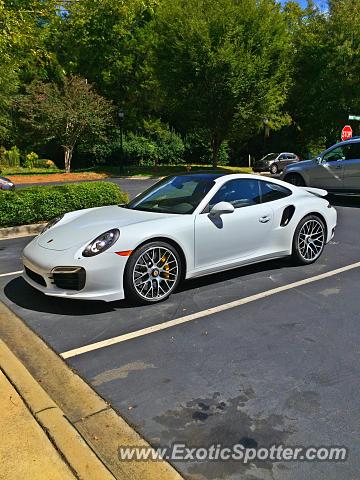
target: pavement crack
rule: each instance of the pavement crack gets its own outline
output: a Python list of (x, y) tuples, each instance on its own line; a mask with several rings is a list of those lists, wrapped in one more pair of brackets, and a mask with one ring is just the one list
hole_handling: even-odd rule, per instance
[(46, 407), (38, 411), (34, 412), (35, 415), (39, 415), (38, 414), (51, 409), (56, 409), (59, 407), (55, 406), (48, 406), (50, 407)]
[(111, 406), (106, 406), (108, 407), (104, 407), (104, 408), (92, 413), (73, 422), (74, 425), (79, 424), (77, 423), (83, 422), (88, 419), (96, 415), (107, 411), (111, 409)]

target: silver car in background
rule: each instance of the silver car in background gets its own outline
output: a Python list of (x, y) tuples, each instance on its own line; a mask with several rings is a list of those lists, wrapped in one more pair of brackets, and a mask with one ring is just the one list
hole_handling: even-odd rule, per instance
[(323, 152), (316, 158), (296, 164), (287, 166), (283, 173), (282, 179), (294, 185), (322, 188), (334, 193), (351, 194), (360, 194), (360, 137), (354, 137), (344, 142), (340, 142), (334, 145)]
[(299, 156), (293, 153), (287, 152), (280, 153), (270, 153), (265, 156), (259, 160), (254, 162), (253, 169), (256, 172), (261, 172), (265, 171), (274, 174), (276, 174), (284, 170), (287, 165), (295, 163), (300, 161)]
[(15, 185), (9, 179), (0, 176), (0, 190), (13, 190), (15, 189)]

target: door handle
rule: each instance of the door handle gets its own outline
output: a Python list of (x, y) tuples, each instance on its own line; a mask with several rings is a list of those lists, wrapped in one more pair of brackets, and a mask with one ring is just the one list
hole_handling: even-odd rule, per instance
[(342, 169), (343, 167), (343, 165), (336, 165), (336, 169)]
[(260, 217), (259, 220), (260, 223), (266, 223), (270, 221), (270, 216), (262, 216), (264, 217)]

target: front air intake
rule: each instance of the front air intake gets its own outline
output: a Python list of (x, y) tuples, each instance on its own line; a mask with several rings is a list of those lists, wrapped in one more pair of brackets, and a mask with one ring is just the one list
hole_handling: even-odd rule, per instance
[(54, 284), (59, 288), (67, 290), (76, 290), (78, 291), (83, 289), (85, 285), (86, 279), (86, 272), (84, 268), (80, 267), (57, 267), (52, 270), (52, 279)]

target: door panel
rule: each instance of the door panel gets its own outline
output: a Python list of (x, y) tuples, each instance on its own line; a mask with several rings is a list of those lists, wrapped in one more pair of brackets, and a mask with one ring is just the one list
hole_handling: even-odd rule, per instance
[(344, 189), (356, 192), (360, 191), (360, 143), (350, 143), (348, 147), (346, 158), (344, 162)]
[(195, 220), (195, 268), (203, 268), (224, 262), (224, 263), (249, 258), (255, 258), (262, 255), (265, 250), (265, 244), (271, 242), (270, 238), (273, 226), (273, 210), (266, 204), (260, 204), (236, 209), (233, 213), (223, 215), (216, 217), (212, 217), (211, 214), (199, 214)]
[(330, 152), (325, 153), (320, 164), (318, 164), (308, 171), (310, 180), (310, 186), (335, 190), (343, 190), (343, 184), (344, 170), (345, 150), (343, 146), (333, 148)]

